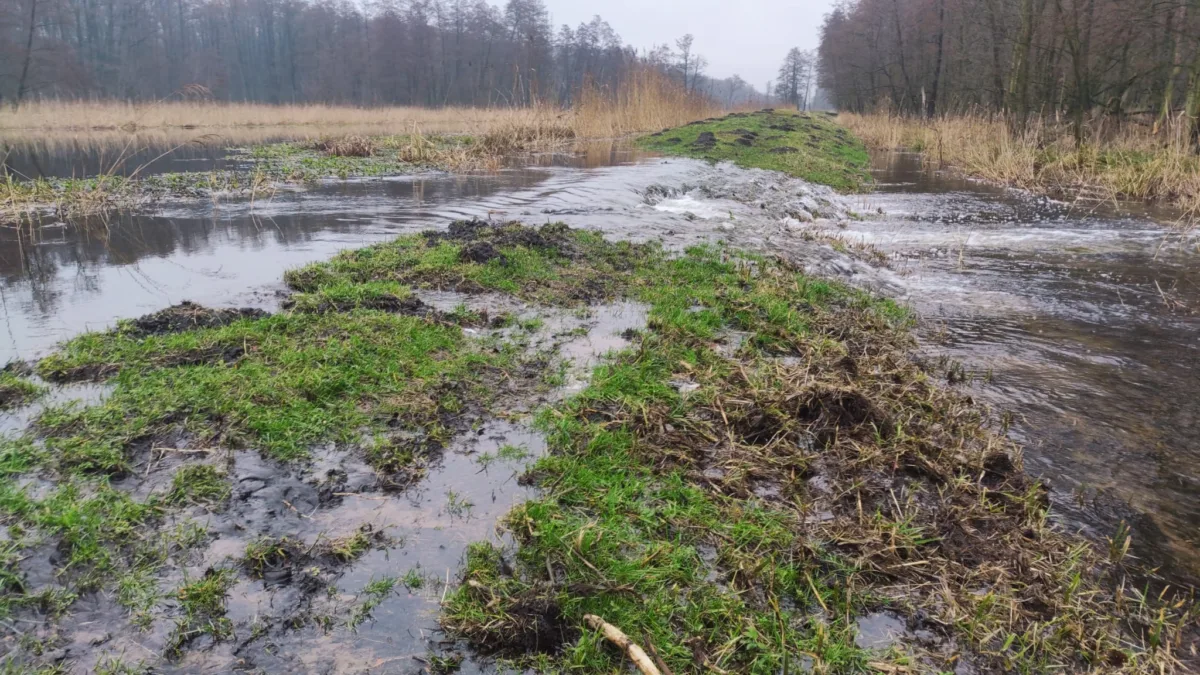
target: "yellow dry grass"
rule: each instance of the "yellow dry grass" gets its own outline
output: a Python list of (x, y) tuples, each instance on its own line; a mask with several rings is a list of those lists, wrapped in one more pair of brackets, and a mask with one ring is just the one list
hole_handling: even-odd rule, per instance
[(1076, 144), (1070, 125), (1035, 118), (1022, 130), (1016, 130), (1001, 116), (972, 115), (950, 116), (927, 120), (879, 114), (866, 115), (842, 113), (837, 119), (873, 148), (920, 150), (928, 163), (949, 167), (988, 181), (1041, 192), (1058, 192), (1104, 200), (1140, 200), (1179, 207), (1190, 221), (1200, 214), (1200, 162), (1187, 143), (1186, 125), (1178, 119), (1155, 134), (1145, 127), (1129, 123), (1119, 127), (1101, 122), (1091, 125), (1082, 147)]
[(146, 146), (165, 147), (194, 143), (217, 145), (248, 145), (284, 139), (307, 140), (346, 136), (375, 136), (408, 134), (416, 130), (425, 135), (464, 134), (478, 136), (501, 152), (575, 139), (611, 138), (674, 126), (717, 114), (719, 110), (703, 98), (687, 94), (677, 82), (649, 69), (632, 73), (621, 88), (613, 91), (588, 86), (580, 93), (577, 104), (567, 109), (546, 103), (523, 108), (420, 107), (362, 107), (323, 105), (280, 105), (194, 101), (169, 101), (138, 103), (111, 101), (32, 101), (15, 110), (0, 108), (0, 143), (10, 146), (33, 146), (49, 152)]
[(627, 77), (622, 87), (614, 91), (604, 90), (594, 87), (585, 88), (571, 113), (570, 124), (580, 138), (612, 138), (640, 132), (656, 131), (721, 114), (721, 108), (703, 97), (688, 93), (675, 81), (654, 70), (646, 69), (634, 73)]
[(0, 111), (0, 133), (9, 134), (16, 131), (105, 131), (120, 130), (128, 132), (176, 128), (208, 130), (221, 130), (242, 127), (365, 127), (376, 126), (400, 130), (416, 124), (428, 132), (466, 132), (521, 114), (520, 110), (475, 108), (361, 107), (322, 105), (274, 105), (254, 103), (228, 103), (181, 101), (137, 103), (110, 101), (48, 101), (31, 101), (14, 111), (8, 107)]

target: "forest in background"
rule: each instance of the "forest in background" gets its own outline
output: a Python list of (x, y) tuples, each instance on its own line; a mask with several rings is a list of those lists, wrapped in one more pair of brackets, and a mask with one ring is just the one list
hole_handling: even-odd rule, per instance
[(501, 8), (482, 0), (389, 0), (364, 6), (340, 0), (13, 0), (0, 9), (0, 103), (12, 105), (31, 98), (154, 100), (191, 97), (263, 103), (323, 103), (356, 105), (501, 106), (551, 101), (568, 106), (583, 88), (618, 89), (633, 72), (648, 66), (672, 75), (690, 93), (703, 95), (726, 107), (765, 100), (762, 94), (738, 76), (720, 79), (705, 76), (706, 61), (688, 35), (643, 54), (623, 43), (615, 30), (599, 16), (574, 28), (553, 26), (542, 0), (508, 0)]
[(942, 113), (1003, 112), (1022, 120), (1033, 114), (1075, 120), (1100, 116), (1155, 118), (1158, 124), (1183, 114), (1194, 121), (1200, 112), (1200, 3), (1196, 0), (845, 0), (825, 20), (820, 48), (820, 83), (839, 109), (857, 112), (880, 110), (931, 117)]

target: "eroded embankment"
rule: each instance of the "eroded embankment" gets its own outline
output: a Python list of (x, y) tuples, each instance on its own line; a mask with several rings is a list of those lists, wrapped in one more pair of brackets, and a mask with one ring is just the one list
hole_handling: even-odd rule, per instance
[[(273, 316), (179, 306), (104, 333), (81, 336), (35, 366), (46, 380), (105, 378), (112, 390), (92, 405), (48, 404), (25, 435), (0, 444), (0, 508), (6, 527), (0, 606), (10, 667), (391, 671), (455, 669), (465, 653), (427, 638), (439, 602), (446, 631), (475, 649), (537, 668), (612, 672), (624, 658), (583, 622), (589, 612), (616, 624), (675, 672), (942, 669), (1171, 669), (1190, 646), (1191, 605), (1125, 585), (1122, 541), (1103, 552), (1048, 527), (1045, 492), (1021, 472), (1019, 451), (994, 432), (972, 401), (936, 385), (910, 357), (906, 313), (889, 302), (806, 276), (785, 262), (706, 244), (676, 255), (566, 227), (469, 222), (354, 251), (289, 273), (291, 308)], [(595, 337), (595, 348), (622, 347), (580, 391), (560, 357), (580, 337)], [(495, 466), (542, 455), (517, 485)], [(501, 516), (508, 539), (489, 536)], [(523, 423), (535, 410), (538, 434)]]

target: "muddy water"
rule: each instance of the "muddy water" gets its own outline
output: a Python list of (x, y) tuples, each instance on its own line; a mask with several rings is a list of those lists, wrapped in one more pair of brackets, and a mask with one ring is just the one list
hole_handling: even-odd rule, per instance
[[(185, 204), (42, 231), (32, 240), (1, 233), (0, 287), (6, 329), (0, 336), (0, 360), (34, 358), (62, 339), (186, 299), (217, 306), (278, 306), (282, 270), (353, 247), (471, 217), (566, 223), (636, 240), (660, 240), (672, 247), (719, 239), (792, 257), (812, 271), (891, 294), (912, 304), (925, 319), (921, 334), (927, 353), (962, 361), (976, 397), (1016, 413), (1013, 433), (1027, 445), (1026, 466), (1051, 482), (1060, 523), (1102, 539), (1124, 519), (1134, 527), (1134, 550), (1178, 581), (1196, 578), (1200, 548), (1200, 381), (1196, 377), (1200, 280), (1194, 270), (1195, 242), (1171, 235), (1148, 214), (1042, 200), (922, 171), (911, 156), (880, 156), (875, 169), (881, 187), (873, 194), (845, 199), (778, 175), (682, 160), (639, 158), (617, 149), (574, 158), (544, 157), (541, 165), (486, 176), (433, 176), (327, 183), (257, 202)], [(482, 420), (478, 429), (455, 440), (422, 481), (398, 498), (367, 490), (371, 473), (349, 454), (330, 447), (301, 469), (270, 465), (251, 452), (234, 457), (241, 510), (206, 524), (217, 540), (187, 573), (239, 554), (248, 539), (263, 533), (312, 541), (367, 523), (402, 542), (369, 553), (339, 573), (316, 611), (345, 612), (371, 580), (415, 570), (425, 583), (392, 593), (357, 631), (271, 630), (267, 640), (223, 642), (178, 664), (185, 671), (219, 671), (240, 660), (269, 669), (404, 672), (420, 668), (420, 658), (441, 647), (434, 617), (448, 571), (452, 578), (467, 541), (493, 537), (496, 519), (530, 494), (513, 479), (525, 462), (479, 462), (506, 444), (523, 448), (533, 458), (545, 448), (520, 412), (541, 402), (524, 401), (512, 420)], [(620, 333), (645, 321), (644, 307), (623, 304), (598, 308), (589, 316), (548, 315), (538, 339), (574, 361), (565, 386), (542, 401), (578, 390), (599, 353), (623, 345)], [(120, 611), (102, 598), (81, 607), (71, 632), (74, 654), (160, 655), (166, 636), (121, 628), (97, 633), (88, 622), (111, 621)], [(246, 580), (231, 593), (230, 612), (240, 637), (252, 634), (264, 616), (278, 619), (298, 610), (295, 591)], [(822, 243), (831, 237), (880, 249), (890, 258), (885, 269)], [(332, 474), (345, 483), (340, 501), (323, 503), (315, 486)], [(0, 417), (0, 429), (20, 427), (32, 410)], [(433, 294), (426, 301), (449, 308), (465, 298)], [(155, 469), (133, 492), (157, 490)], [(57, 394), (86, 399), (104, 394), (100, 389)], [(503, 301), (475, 297), (484, 308)]]

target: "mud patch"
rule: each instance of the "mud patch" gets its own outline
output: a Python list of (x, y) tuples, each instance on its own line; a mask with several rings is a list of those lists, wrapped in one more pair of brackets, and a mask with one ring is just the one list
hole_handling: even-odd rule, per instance
[(717, 138), (713, 132), (706, 131), (700, 133), (697, 138), (691, 145), (695, 149), (704, 151), (714, 149), (717, 144)]
[(256, 319), (269, 316), (265, 310), (254, 308), (226, 309), (210, 309), (189, 301), (185, 301), (166, 309), (132, 320), (124, 330), (131, 336), (138, 337), (176, 333), (199, 328), (216, 328), (244, 319)]
[(314, 297), (311, 301), (307, 298), (302, 301), (294, 297), (281, 304), (286, 309), (294, 309), (301, 312), (324, 313), (344, 313), (359, 309), (373, 310), (419, 317), (438, 315), (438, 312), (414, 296), (401, 297), (391, 294), (381, 294), (350, 300), (335, 299), (319, 296)]

